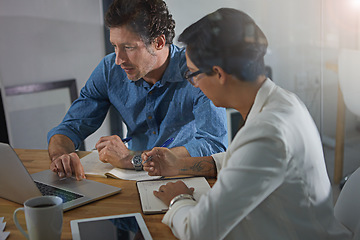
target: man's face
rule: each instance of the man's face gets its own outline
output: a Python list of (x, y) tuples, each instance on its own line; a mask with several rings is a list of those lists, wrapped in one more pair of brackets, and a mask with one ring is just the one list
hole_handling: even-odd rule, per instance
[(129, 30), (126, 26), (110, 28), (110, 41), (114, 48), (116, 54), (116, 58), (115, 63), (120, 66), (126, 73), (129, 79), (135, 81), (145, 77), (149, 72), (153, 71), (157, 62), (157, 57), (155, 53), (155, 50), (153, 45), (146, 46), (142, 40), (139, 35)]

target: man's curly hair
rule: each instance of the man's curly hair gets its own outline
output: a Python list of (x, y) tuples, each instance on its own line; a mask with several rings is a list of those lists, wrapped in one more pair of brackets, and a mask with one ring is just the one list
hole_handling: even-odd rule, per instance
[(155, 38), (164, 34), (166, 40), (166, 44), (172, 44), (175, 33), (175, 22), (168, 10), (166, 3), (161, 0), (115, 0), (110, 6), (105, 16), (105, 25), (109, 28), (127, 26), (132, 31), (140, 35), (145, 44), (149, 44), (153, 42)]

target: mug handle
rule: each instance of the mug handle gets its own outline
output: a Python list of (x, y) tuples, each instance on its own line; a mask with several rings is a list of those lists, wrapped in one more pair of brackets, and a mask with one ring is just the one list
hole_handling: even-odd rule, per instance
[(24, 208), (18, 208), (14, 211), (13, 218), (16, 226), (24, 236), (28, 239), (29, 239), (29, 236), (24, 230), (19, 223), (17, 217), (17, 212), (20, 211), (24, 211)]

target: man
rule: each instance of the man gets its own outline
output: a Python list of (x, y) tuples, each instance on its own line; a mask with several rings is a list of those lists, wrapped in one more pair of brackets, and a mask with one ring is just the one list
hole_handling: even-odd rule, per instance
[(245, 119), (245, 123), (236, 135), (226, 152), (206, 157), (195, 157), (181, 158), (164, 148), (156, 148), (142, 155), (146, 161), (151, 156), (151, 160), (144, 164), (144, 169), (151, 175), (168, 176), (182, 174), (217, 176), (217, 181), (211, 189), (196, 202), (192, 196), (194, 189), (188, 187), (181, 181), (161, 186), (154, 194), (170, 208), (164, 216), (163, 223), (168, 225), (178, 239), (267, 239), (286, 240), (290, 239), (325, 240), (350, 239), (350, 232), (334, 217), (331, 187), (327, 174), (320, 137), (312, 118), (304, 105), (296, 95), (281, 88), (265, 76), (264, 57), (267, 47), (266, 37), (256, 23), (245, 13), (234, 9), (224, 8), (211, 13), (184, 30), (178, 39), (186, 45), (187, 66), (190, 72), (186, 75), (189, 81), (202, 90), (216, 106), (229, 107), (238, 110)]
[(52, 161), (50, 168), (61, 177), (70, 176), (74, 173), (79, 180), (85, 177), (83, 169), (75, 150), (84, 139), (100, 127), (110, 106), (113, 105), (119, 112), (128, 129), (128, 136), (132, 138), (127, 148), (118, 136), (108, 136), (100, 138), (96, 145), (101, 161), (110, 163), (116, 167), (122, 168), (142, 170), (141, 152), (163, 144), (168, 138), (174, 138), (170, 151), (179, 156), (202, 156), (224, 151), (227, 143), (226, 122), (225, 109), (215, 107), (203, 93), (189, 84), (183, 76), (186, 69), (185, 50), (179, 48), (172, 44), (175, 24), (163, 0), (119, 0), (112, 3), (105, 17), (105, 22), (110, 30), (110, 40), (114, 48), (115, 52), (105, 57), (95, 69), (84, 87), (81, 91), (80, 96), (73, 104), (60, 125), (51, 130), (48, 134), (49, 145), (48, 150)]

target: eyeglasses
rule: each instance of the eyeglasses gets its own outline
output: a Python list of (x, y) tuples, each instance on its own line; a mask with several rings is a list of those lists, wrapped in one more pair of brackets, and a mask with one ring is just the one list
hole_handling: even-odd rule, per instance
[(185, 73), (184, 77), (194, 86), (196, 85), (194, 77), (202, 73), (204, 73), (200, 70), (199, 70), (193, 73), (189, 70), (188, 69)]

